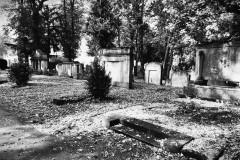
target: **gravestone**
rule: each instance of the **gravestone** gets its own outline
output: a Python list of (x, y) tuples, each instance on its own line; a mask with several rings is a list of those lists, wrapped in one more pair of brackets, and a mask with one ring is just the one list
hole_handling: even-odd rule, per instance
[(72, 62), (62, 62), (64, 63), (60, 63), (56, 65), (56, 69), (58, 73), (58, 76), (63, 76), (72, 77), (72, 67), (74, 63)]
[(31, 65), (34, 70), (39, 71), (43, 71), (43, 72), (47, 71), (48, 67), (48, 61), (47, 54), (43, 52), (39, 49), (32, 55), (31, 60)]
[(240, 41), (232, 41), (234, 42), (222, 43), (211, 43), (203, 45), (199, 45), (196, 49), (196, 67), (195, 74), (197, 75), (195, 80), (195, 85), (190, 85), (184, 88), (184, 94), (188, 95), (193, 94), (198, 97), (204, 98), (228, 100), (233, 101), (240, 101), (240, 90), (239, 86), (240, 78)]
[(99, 52), (99, 54), (101, 61), (102, 64), (105, 68), (107, 74), (108, 72), (112, 80), (112, 85), (121, 87), (130, 88), (132, 87), (132, 73), (133, 63), (133, 59), (130, 53), (130, 48), (115, 48), (111, 49), (101, 49)]
[(150, 83), (160, 85), (161, 83), (161, 71), (162, 73), (161, 67), (161, 63), (153, 62), (145, 64), (145, 81), (146, 83)]
[(72, 66), (72, 77), (75, 79), (80, 79), (80, 72), (79, 74), (80, 66), (79, 68), (80, 64), (78, 63), (74, 63)]
[(240, 42), (236, 42), (222, 43), (214, 43), (206, 45), (201, 45), (196, 48), (196, 68), (195, 73), (199, 76), (197, 76), (196, 80), (216, 80), (227, 81), (240, 82)]
[(177, 71), (179, 72), (172, 72), (171, 79), (171, 86), (176, 87), (183, 87), (188, 85), (189, 83), (189, 74), (187, 72), (181, 71)]

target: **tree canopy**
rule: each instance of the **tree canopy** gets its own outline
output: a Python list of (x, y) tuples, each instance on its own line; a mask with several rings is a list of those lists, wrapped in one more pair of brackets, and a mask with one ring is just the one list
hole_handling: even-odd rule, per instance
[(81, 20), (82, 14), (80, 6), (82, 4), (74, 0), (63, 0), (60, 5), (50, 6), (45, 3), (49, 0), (33, 0), (28, 1), (22, 0), (21, 1), (15, 0), (11, 0), (11, 3), (2, 7), (6, 11), (8, 12), (9, 22), (5, 29), (6, 32), (13, 31), (17, 38), (15, 40), (18, 47), (19, 52), (19, 56), (24, 56), (26, 60), (28, 56), (32, 54), (35, 50), (40, 49), (49, 55), (52, 47), (54, 51), (62, 49), (65, 57), (67, 57), (71, 61), (76, 57), (76, 53), (78, 48), (81, 35)]
[[(237, 0), (177, 0), (91, 0), (90, 12), (88, 13), (85, 24), (86, 28), (85, 31), (89, 38), (88, 44), (89, 48), (89, 55), (95, 55), (100, 48), (121, 47), (134, 47), (136, 55), (135, 60), (140, 61), (143, 68), (143, 64), (152, 61), (158, 61), (163, 63), (164, 73), (167, 77), (172, 65), (172, 60), (174, 55), (189, 55), (194, 53), (194, 49), (196, 45), (218, 41), (224, 42), (225, 41), (239, 40), (240, 36), (240, 2)], [(24, 46), (24, 53), (30, 53), (34, 50), (40, 47), (45, 52), (50, 52), (50, 47), (55, 50), (64, 50), (64, 56), (72, 60), (76, 57), (78, 47), (83, 31), (83, 12), (85, 1), (73, 0), (61, 0), (61, 4), (57, 6), (50, 6), (46, 5), (47, 0), (28, 1), (24, 0), (10, 0), (13, 2), (9, 8), (10, 22), (8, 26), (16, 32), (18, 36), (16, 41), (20, 46)]]

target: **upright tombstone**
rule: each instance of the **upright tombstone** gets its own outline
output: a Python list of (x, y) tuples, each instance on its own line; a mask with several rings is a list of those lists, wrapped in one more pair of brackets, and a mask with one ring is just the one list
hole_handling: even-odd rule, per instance
[(115, 48), (111, 49), (102, 49), (99, 51), (99, 55), (101, 59), (101, 61), (104, 66), (107, 73), (109, 73), (109, 74), (112, 79), (112, 85), (114, 86), (118, 86), (126, 88), (132, 88), (132, 75), (133, 63), (133, 59), (131, 53), (131, 49), (129, 48)]
[(231, 81), (236, 82), (240, 82), (240, 68), (239, 70), (240, 64), (240, 41), (232, 41), (234, 42), (222, 43), (211, 43), (207, 45), (201, 45), (196, 48), (196, 72), (195, 70), (197, 76), (196, 81), (202, 79), (206, 80)]
[(161, 63), (153, 62), (145, 64), (145, 81), (146, 83), (150, 83), (160, 85), (161, 83), (161, 74), (162, 72), (161, 67)]
[(219, 42), (204, 44), (197, 46), (196, 51), (196, 66), (195, 71), (196, 79), (194, 80), (196, 85), (189, 85), (188, 87), (184, 87), (184, 94), (194, 96), (205, 98), (229, 100), (231, 101), (235, 100), (240, 101), (240, 91), (239, 87), (240, 79), (240, 41), (233, 41), (231, 42), (223, 43)]
[(176, 72), (172, 72), (171, 77), (171, 86), (176, 87), (181, 87), (188, 86), (189, 82), (189, 80), (190, 78), (188, 73), (183, 71), (180, 71)]
[(62, 62), (64, 63), (60, 63), (56, 65), (56, 69), (58, 73), (58, 76), (61, 76), (72, 77), (72, 70), (73, 62)]
[(33, 69), (37, 71), (43, 71), (43, 72), (47, 71), (48, 65), (48, 61), (47, 54), (43, 52), (39, 49), (38, 48), (32, 56), (31, 59), (31, 64)]
[(80, 64), (78, 63), (73, 63), (72, 68), (72, 77), (75, 79), (80, 79), (80, 73), (79, 72), (80, 68)]

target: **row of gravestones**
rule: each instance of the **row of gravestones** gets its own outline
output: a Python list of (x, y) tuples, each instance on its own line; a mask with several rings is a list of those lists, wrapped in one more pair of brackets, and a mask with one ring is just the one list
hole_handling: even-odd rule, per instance
[(146, 83), (149, 83), (159, 85), (163, 84), (168, 85), (170, 85), (174, 87), (180, 87), (187, 86), (189, 82), (190, 78), (190, 76), (188, 72), (183, 72), (185, 71), (179, 72), (175, 72), (171, 71), (170, 74), (170, 79), (168, 82), (167, 80), (163, 81), (162, 78), (162, 63), (152, 62), (150, 63), (145, 64), (144, 69), (145, 67), (145, 76), (144, 78)]
[[(112, 80), (112, 85), (114, 86), (118, 86), (127, 88), (131, 88), (132, 84), (132, 79), (133, 61), (133, 57), (131, 57), (131, 52), (130, 48), (117, 48), (113, 49), (103, 49), (99, 51), (99, 53), (100, 59), (106, 71), (110, 76)], [(76, 79), (79, 79), (85, 75), (91, 66), (86, 66), (84, 70), (84, 68), (83, 64), (79, 63), (68, 62), (64, 62), (57, 65), (56, 68), (57, 71), (59, 76), (65, 76), (72, 77)], [(160, 63), (153, 62), (145, 65), (145, 82), (160, 85), (162, 80), (161, 77), (162, 68)], [(172, 74), (172, 81), (171, 85), (177, 87), (181, 87), (187, 85), (189, 78), (188, 74), (184, 73), (179, 73), (175, 74)]]
[(84, 65), (82, 63), (66, 62), (62, 62), (64, 63), (60, 63), (56, 65), (56, 70), (58, 74), (58, 76), (62, 76), (71, 77), (75, 79), (80, 79), (84, 77), (84, 75), (86, 75), (90, 69), (90, 65), (86, 65), (84, 68)]

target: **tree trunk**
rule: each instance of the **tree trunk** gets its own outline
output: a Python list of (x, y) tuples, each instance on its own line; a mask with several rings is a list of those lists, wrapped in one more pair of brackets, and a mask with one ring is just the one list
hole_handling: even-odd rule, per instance
[[(121, 35), (120, 24), (118, 24), (118, 29), (117, 27), (118, 35), (118, 47), (121, 47)], [(119, 20), (120, 21), (119, 17), (118, 18), (118, 22)], [(119, 23), (120, 23), (121, 22), (119, 22)]]
[[(75, 37), (74, 22), (74, 8), (75, 0), (70, 0), (71, 6), (71, 15), (72, 13), (71, 18), (71, 24), (72, 34), (72, 38), (71, 36), (72, 43), (74, 43)], [(71, 51), (73, 52), (72, 54), (74, 54), (74, 48), (73, 50), (73, 47)], [(72, 60), (73, 62), (73, 59)]]
[(135, 44), (135, 52), (136, 50), (134, 58), (135, 62), (134, 69), (134, 76), (137, 76), (137, 66), (138, 54), (139, 50), (138, 46), (139, 48), (138, 43), (138, 32), (136, 33)]
[(31, 1), (32, 5), (33, 17), (32, 16), (34, 25), (33, 28), (33, 37), (34, 49), (36, 50), (40, 48), (40, 35), (39, 31), (40, 21), (39, 22), (40, 17), (38, 7), (35, 1)]
[(130, 83), (129, 81), (130, 85), (129, 87), (130, 89), (133, 88), (132, 83), (134, 81), (133, 76), (133, 72), (132, 74), (134, 63), (133, 65), (134, 56), (133, 58), (134, 46), (134, 36), (136, 31), (131, 25), (130, 30), (130, 40), (131, 44), (130, 53), (130, 76), (129, 74), (130, 78)]
[(25, 64), (28, 64), (29, 66), (29, 62), (28, 57), (29, 57), (27, 53), (23, 54), (25, 55), (24, 59), (25, 57)]
[(165, 79), (166, 78), (167, 70), (167, 63), (169, 55), (170, 48), (169, 45), (170, 39), (168, 36), (167, 39), (165, 43), (166, 43), (165, 46), (165, 54), (163, 64), (163, 69), (162, 67), (163, 70), (162, 75), (162, 79)]
[[(144, 43), (143, 45), (144, 41), (143, 43), (144, 33), (144, 31), (142, 27), (140, 28), (139, 37), (139, 46), (140, 44), (139, 53), (142, 57), (143, 55), (143, 50), (144, 48), (143, 47)], [(141, 12), (140, 25), (141, 27), (143, 24), (144, 11), (145, 3), (144, 5), (144, 0), (142, 0)], [(142, 67), (144, 64), (141, 63), (141, 70), (142, 74), (144, 74), (144, 67)]]
[(169, 60), (168, 65), (166, 71), (166, 79), (169, 79), (170, 78), (170, 74), (169, 76), (172, 65), (173, 57), (173, 49), (174, 48), (170, 49), (169, 56)]
[(75, 0), (71, 0), (70, 3), (71, 1), (71, 13), (72, 15), (71, 16), (72, 20), (71, 18), (72, 30), (72, 38), (74, 39), (75, 34), (74, 31), (75, 33), (74, 28), (74, 8)]

